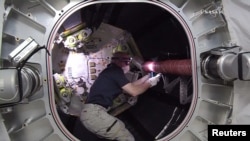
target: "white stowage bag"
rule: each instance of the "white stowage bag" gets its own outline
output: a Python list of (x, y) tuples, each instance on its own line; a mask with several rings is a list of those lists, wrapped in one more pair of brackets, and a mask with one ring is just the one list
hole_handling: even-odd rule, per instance
[[(250, 51), (250, 29), (249, 25), (250, 21), (250, 10), (249, 12), (250, 6), (250, 1), (248, 0), (222, 0), (223, 8), (225, 17), (227, 21), (230, 34), (233, 43), (237, 45), (242, 47), (243, 51)], [(234, 82), (234, 94), (233, 107), (232, 120), (232, 124), (250, 124), (250, 81), (240, 81), (238, 80)]]
[(238, 80), (234, 82), (234, 95), (233, 108), (232, 123), (235, 124), (250, 124), (250, 92), (250, 81), (240, 81)]
[(249, 12), (250, 6), (250, 1), (248, 0), (222, 0), (223, 8), (223, 12), (227, 21), (230, 34), (231, 37), (233, 42), (240, 46), (246, 51), (250, 51), (250, 30), (249, 26), (250, 20), (250, 10)]

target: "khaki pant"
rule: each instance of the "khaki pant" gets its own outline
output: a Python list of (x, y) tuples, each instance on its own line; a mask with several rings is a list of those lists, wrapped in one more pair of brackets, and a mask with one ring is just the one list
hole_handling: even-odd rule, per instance
[(135, 140), (133, 136), (126, 128), (123, 122), (117, 118), (113, 116), (108, 114), (106, 109), (104, 107), (94, 104), (85, 104), (83, 107), (80, 118), (83, 124), (88, 130), (97, 135), (100, 137), (112, 140), (123, 141), (133, 141)]

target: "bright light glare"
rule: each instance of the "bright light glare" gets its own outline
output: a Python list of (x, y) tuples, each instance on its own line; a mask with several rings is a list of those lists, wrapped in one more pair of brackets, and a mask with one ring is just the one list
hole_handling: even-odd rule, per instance
[(68, 56), (65, 68), (64, 76), (65, 75), (69, 81), (72, 80), (74, 80), (74, 78), (79, 78), (83, 76), (86, 76), (88, 71), (87, 70), (87, 60), (86, 56), (82, 53), (80, 53), (70, 52)]
[(148, 70), (153, 72), (154, 70), (154, 62), (151, 62), (146, 65), (146, 66)]

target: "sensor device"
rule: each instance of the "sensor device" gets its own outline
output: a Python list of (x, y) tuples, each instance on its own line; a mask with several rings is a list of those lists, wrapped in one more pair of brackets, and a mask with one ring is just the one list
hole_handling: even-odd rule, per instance
[(161, 77), (162, 73), (158, 73), (155, 77)]
[(23, 61), (28, 58), (33, 51), (38, 48), (38, 43), (33, 39), (30, 37), (28, 38), (24, 41), (16, 48), (10, 53), (8, 57), (9, 61), (13, 63), (14, 65), (18, 65), (19, 64)]
[(150, 72), (149, 74), (151, 79), (151, 77), (159, 77), (163, 74), (161, 73)]

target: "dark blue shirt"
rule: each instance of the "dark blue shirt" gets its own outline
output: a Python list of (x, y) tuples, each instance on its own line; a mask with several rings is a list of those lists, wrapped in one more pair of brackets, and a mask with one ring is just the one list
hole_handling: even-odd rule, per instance
[(122, 87), (128, 83), (129, 83), (129, 81), (126, 77), (122, 69), (116, 65), (114, 64), (109, 64), (108, 67), (101, 72), (93, 84), (90, 89), (90, 92), (86, 101), (86, 103), (98, 104), (106, 108), (112, 106), (114, 98), (115, 98), (120, 94), (123, 92)]

